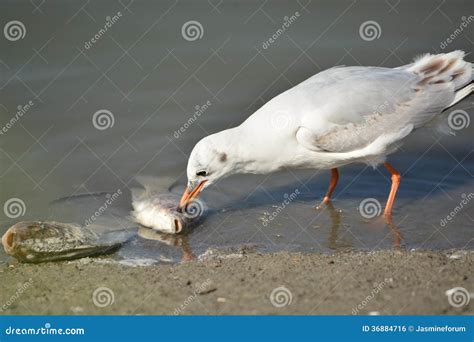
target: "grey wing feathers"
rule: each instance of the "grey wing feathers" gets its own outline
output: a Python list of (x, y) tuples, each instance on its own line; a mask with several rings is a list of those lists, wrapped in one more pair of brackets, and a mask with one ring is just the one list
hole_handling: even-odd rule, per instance
[(367, 146), (374, 141), (380, 136), (387, 133), (394, 132), (396, 126), (399, 130), (407, 125), (400, 125), (395, 116), (384, 116), (378, 113), (374, 113), (365, 117), (365, 121), (362, 123), (351, 123), (340, 126), (323, 135), (319, 136), (315, 139), (315, 144), (325, 151), (332, 152), (348, 152), (360, 149)]
[[(297, 131), (297, 139), (304, 147), (316, 150), (334, 152), (349, 152), (363, 148), (382, 135), (396, 132), (410, 125), (415, 129), (428, 124), (445, 108), (453, 101), (455, 90), (472, 81), (472, 64), (463, 61), (464, 53), (459, 51), (446, 54), (424, 56), (409, 65), (395, 69), (368, 67), (355, 67), (331, 69), (320, 78), (315, 77), (301, 84), (300, 92), (309, 92), (314, 85), (325, 85), (317, 90), (318, 94), (314, 100), (316, 108), (325, 105), (317, 114), (320, 118), (315, 118), (319, 126), (311, 128), (311, 120)], [(320, 122), (325, 120), (326, 126), (322, 128)]]

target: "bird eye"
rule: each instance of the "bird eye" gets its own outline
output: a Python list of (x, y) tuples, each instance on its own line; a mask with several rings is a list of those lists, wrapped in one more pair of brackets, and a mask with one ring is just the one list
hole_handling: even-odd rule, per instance
[(207, 175), (206, 171), (200, 171), (195, 174), (198, 176), (206, 176)]

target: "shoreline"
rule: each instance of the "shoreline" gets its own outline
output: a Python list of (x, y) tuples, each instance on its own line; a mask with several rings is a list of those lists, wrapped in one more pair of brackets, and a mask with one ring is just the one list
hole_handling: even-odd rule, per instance
[(279, 315), (378, 315), (432, 315), (473, 314), (474, 301), (455, 308), (449, 303), (446, 291), (460, 286), (472, 294), (474, 287), (473, 275), (474, 265), (474, 251), (400, 251), (396, 250), (371, 252), (347, 251), (330, 254), (309, 254), (284, 252), (269, 254), (251, 252), (231, 253), (215, 250), (199, 260), (173, 265), (127, 266), (102, 259), (80, 259), (75, 261), (37, 264), (16, 264), (0, 268), (0, 315), (166, 315), (258, 315), (262, 314)]

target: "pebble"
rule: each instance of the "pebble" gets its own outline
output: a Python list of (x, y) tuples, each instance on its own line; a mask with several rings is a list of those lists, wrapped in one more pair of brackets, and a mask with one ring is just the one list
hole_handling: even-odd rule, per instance
[(71, 307), (70, 310), (74, 313), (81, 313), (85, 310), (81, 307)]
[(462, 258), (465, 254), (465, 253), (460, 252), (456, 252), (450, 255), (448, 255), (449, 260), (450, 259), (457, 260)]

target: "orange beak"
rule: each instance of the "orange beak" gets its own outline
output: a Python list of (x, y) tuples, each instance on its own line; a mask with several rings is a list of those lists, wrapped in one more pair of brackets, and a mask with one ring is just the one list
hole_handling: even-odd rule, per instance
[(206, 181), (206, 180), (199, 182), (199, 184), (194, 189), (190, 191), (188, 187), (185, 190), (182, 196), (179, 204), (179, 208), (183, 208), (185, 206), (192, 200), (197, 197), (202, 190)]

